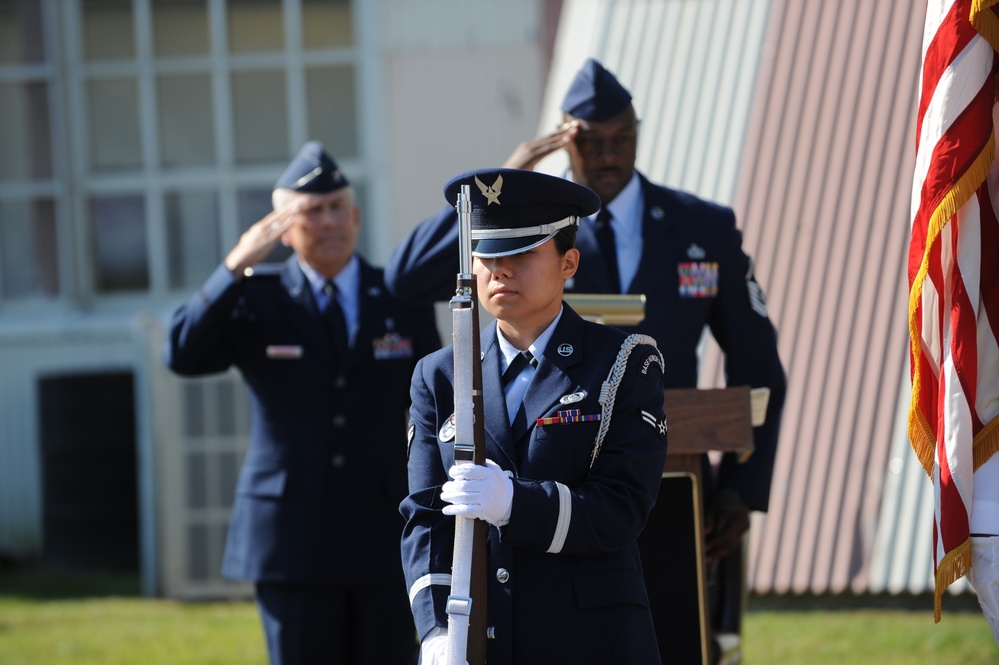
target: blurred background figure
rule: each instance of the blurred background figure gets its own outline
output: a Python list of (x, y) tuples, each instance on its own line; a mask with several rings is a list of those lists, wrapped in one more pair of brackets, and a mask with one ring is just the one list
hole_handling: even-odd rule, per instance
[[(273, 191), (274, 211), (248, 229), (198, 292), (174, 314), (164, 362), (176, 373), (193, 377), (238, 367), (251, 393), (253, 412), (249, 447), (239, 476), (222, 569), (226, 578), (253, 581), (273, 665), (415, 663), (417, 644), (398, 561), (402, 520), (397, 506), (406, 493), (406, 415), (409, 381), (418, 358), (440, 346), (431, 307), (405, 305), (385, 291), (381, 270), (370, 265), (354, 251), (362, 222), (352, 186), (319, 142), (307, 142), (278, 180)], [(279, 242), (295, 251), (282, 265), (260, 264)]]

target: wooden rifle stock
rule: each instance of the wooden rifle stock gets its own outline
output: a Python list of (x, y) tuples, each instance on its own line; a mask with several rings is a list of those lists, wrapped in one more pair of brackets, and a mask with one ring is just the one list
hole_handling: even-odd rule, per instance
[[(455, 295), (450, 302), (453, 329), (455, 426), (454, 458), (456, 464), (486, 464), (477, 290), (476, 279), (471, 269), (470, 186), (462, 185), (456, 206), (458, 211), (460, 264)], [(486, 580), (486, 542), (489, 524), (481, 520), (456, 516), (451, 592), (448, 601), (448, 665), (484, 665), (485, 659), (487, 585)]]

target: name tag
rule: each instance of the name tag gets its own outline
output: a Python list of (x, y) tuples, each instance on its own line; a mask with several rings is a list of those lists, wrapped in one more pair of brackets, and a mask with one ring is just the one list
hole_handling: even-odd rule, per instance
[(303, 355), (303, 347), (299, 345), (270, 345), (266, 347), (266, 357), (276, 359), (300, 359)]
[(397, 333), (391, 332), (380, 338), (373, 339), (373, 352), (376, 360), (404, 359), (412, 358), (414, 353), (413, 348), (413, 343), (411, 338), (401, 336)]

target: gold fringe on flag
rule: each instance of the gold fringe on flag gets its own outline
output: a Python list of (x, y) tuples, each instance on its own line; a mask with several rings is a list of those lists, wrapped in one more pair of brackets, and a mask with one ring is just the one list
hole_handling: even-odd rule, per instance
[(993, 10), (999, 4), (999, 0), (972, 0), (971, 4), (969, 20), (979, 34), (987, 41), (991, 44), (994, 50), (999, 51), (999, 17)]
[(909, 330), (912, 356), (915, 360), (913, 365), (912, 389), (908, 425), (908, 438), (913, 449), (928, 475), (932, 476), (936, 437), (925, 416), (919, 409), (919, 398), (922, 388), (920, 365), (922, 338), (916, 317), (917, 309), (921, 299), (923, 284), (927, 273), (930, 252), (944, 227), (951, 221), (961, 207), (971, 199), (988, 176), (995, 154), (995, 132), (993, 128), (983, 148), (971, 165), (959, 178), (943, 198), (930, 218), (922, 260), (910, 291), (909, 306)]
[(948, 587), (966, 574), (971, 569), (971, 542), (970, 538), (944, 556), (937, 569), (934, 596), (934, 623), (940, 623), (942, 615), (942, 595)]
[(999, 451), (999, 415), (984, 426), (982, 430), (974, 437), (973, 446), (973, 470), (976, 471), (992, 457), (992, 455)]

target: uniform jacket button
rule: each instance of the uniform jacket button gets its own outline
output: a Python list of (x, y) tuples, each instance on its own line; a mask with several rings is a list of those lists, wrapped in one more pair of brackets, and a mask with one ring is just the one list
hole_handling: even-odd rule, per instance
[(509, 580), (510, 576), (509, 572), (504, 568), (499, 568), (496, 572), (496, 578), (498, 582), (505, 584)]
[(333, 417), (332, 422), (335, 428), (341, 428), (345, 426), (347, 422), (347, 417), (343, 414), (338, 414)]
[(342, 389), (347, 385), (347, 381), (345, 375), (338, 375), (334, 380), (334, 384), (333, 384), (336, 389)]
[(331, 463), (334, 469), (339, 469), (345, 466), (346, 462), (346, 456), (342, 454), (338, 453), (332, 457)]
[(487, 627), (486, 635), (487, 639), (495, 639), (495, 626), (491, 626)]

